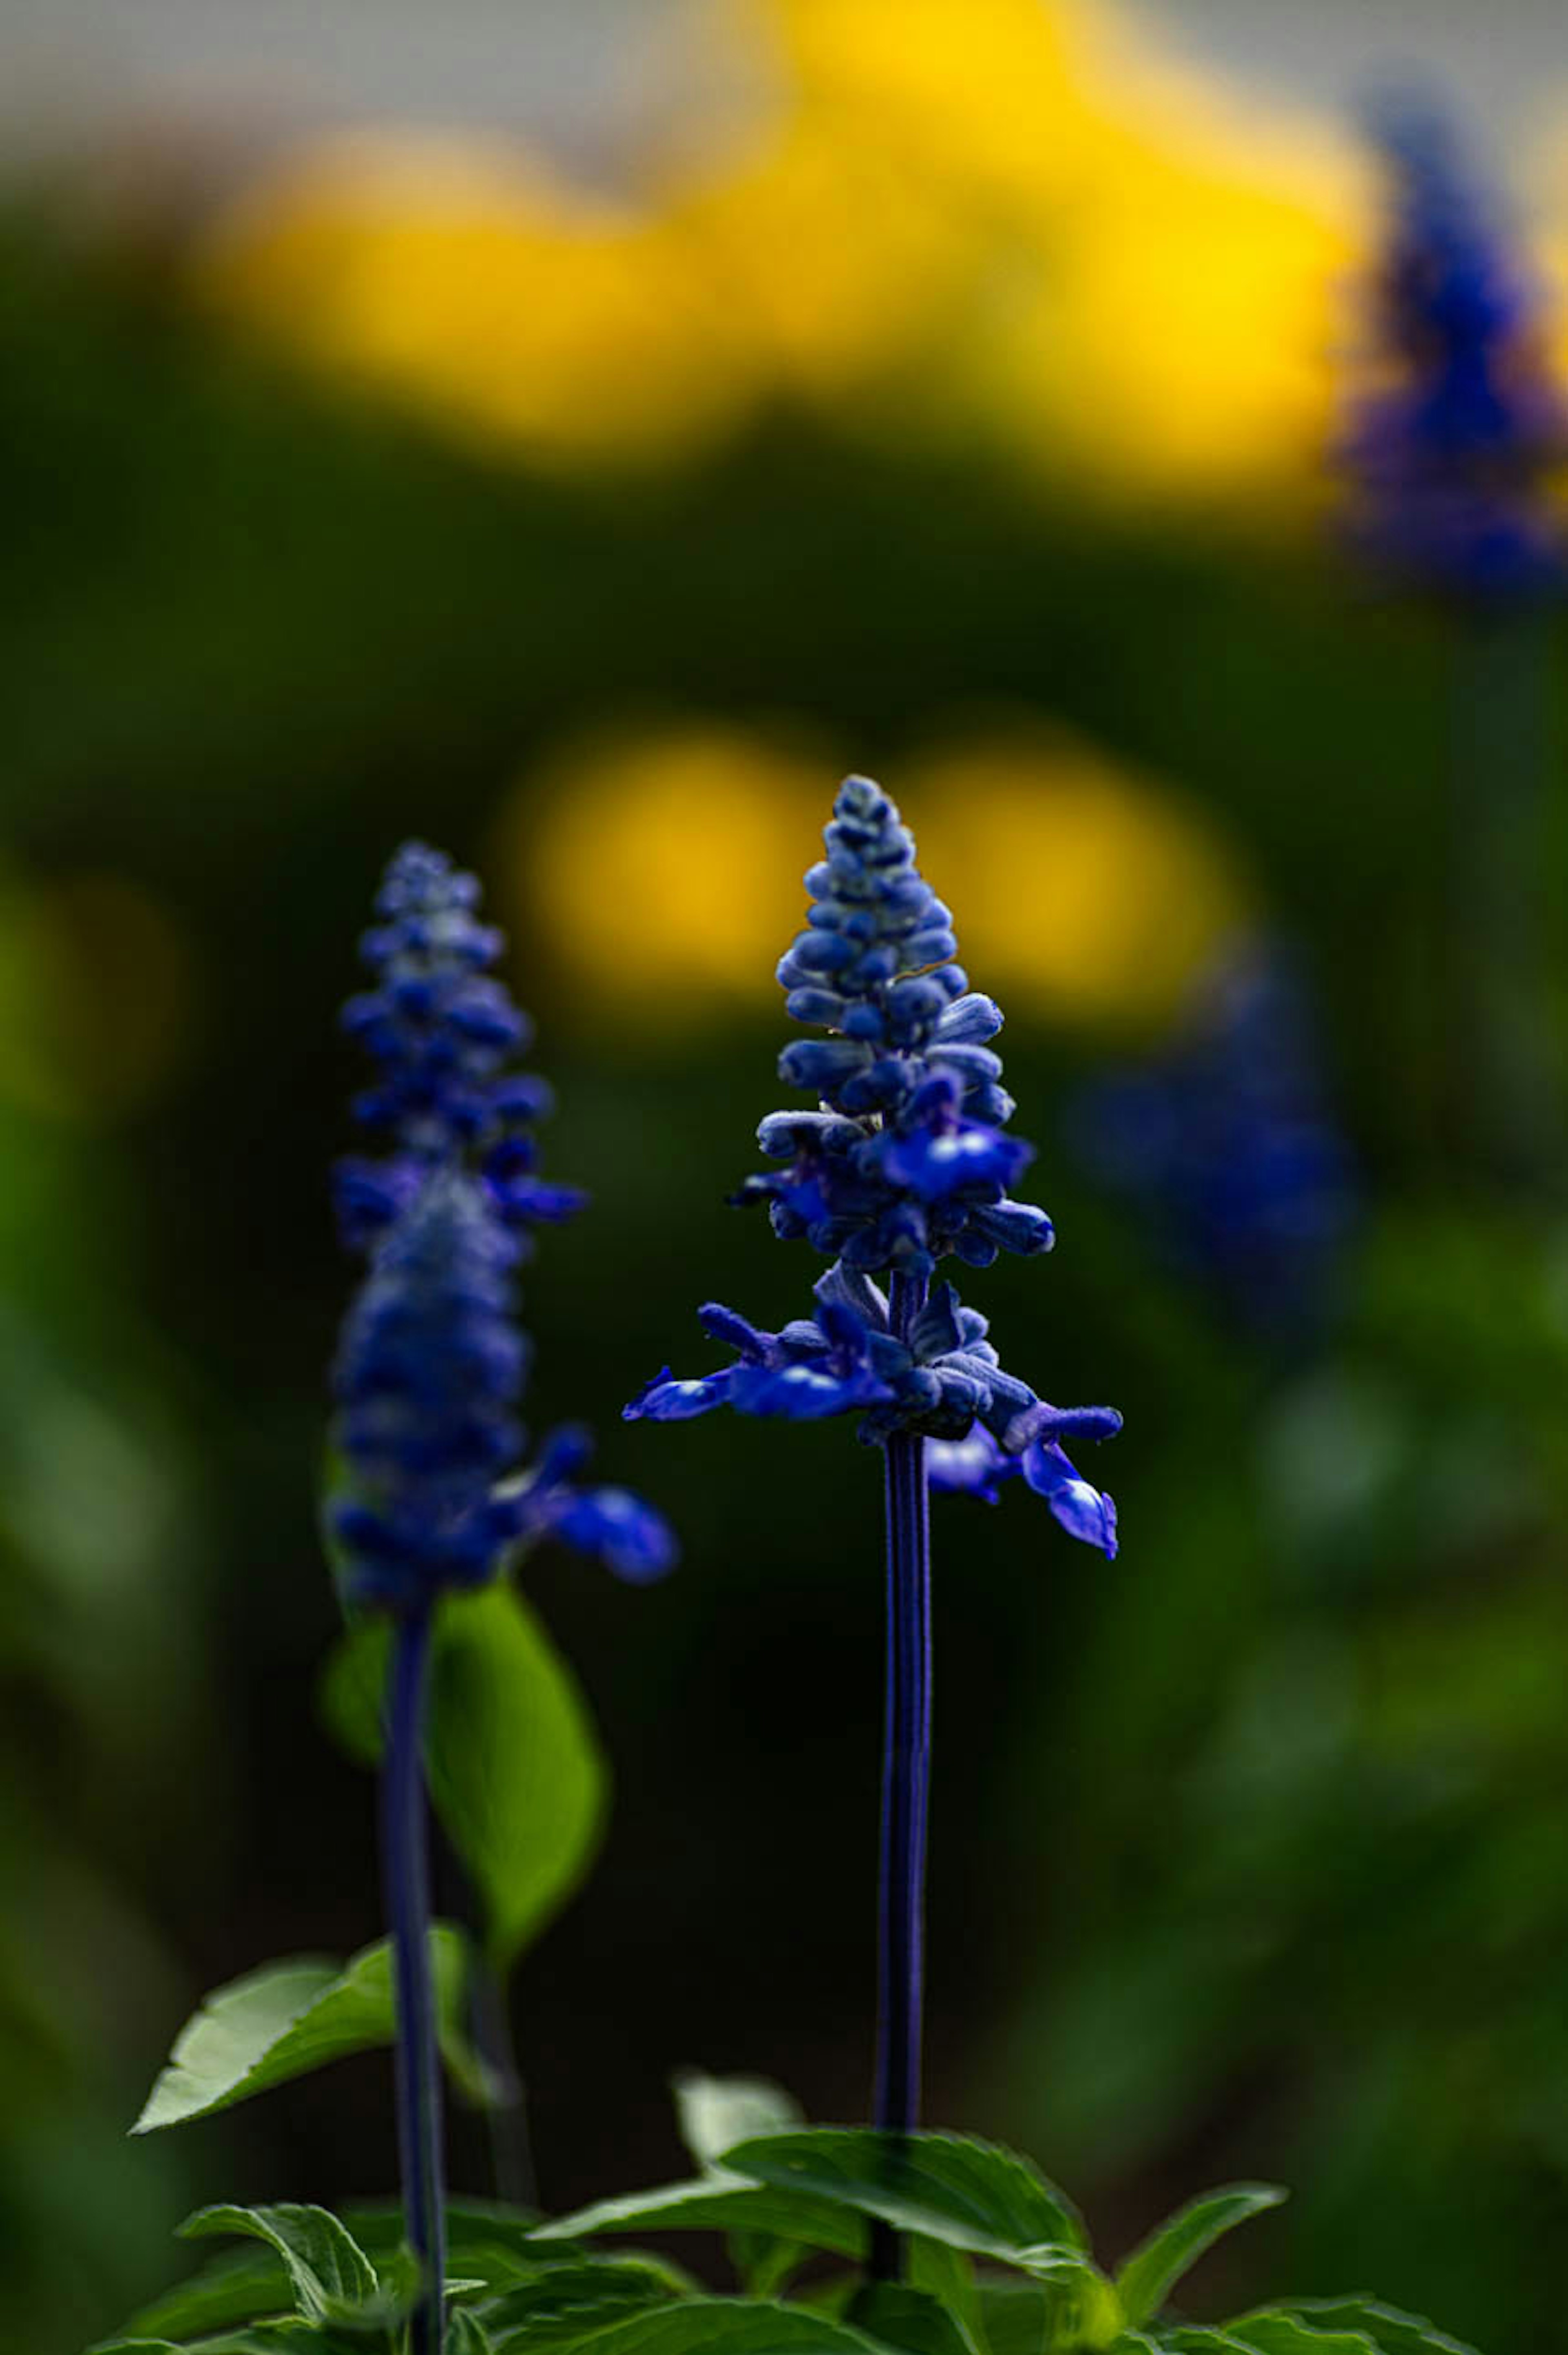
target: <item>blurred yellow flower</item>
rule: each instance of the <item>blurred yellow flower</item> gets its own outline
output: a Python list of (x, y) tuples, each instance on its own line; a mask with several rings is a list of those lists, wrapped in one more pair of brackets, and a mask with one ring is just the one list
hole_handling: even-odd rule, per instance
[(1025, 727), (997, 730), (921, 761), (902, 773), (897, 794), (920, 843), (923, 871), (956, 914), (962, 960), (976, 986), (997, 996), (1011, 1014), (1133, 1031), (1157, 1028), (1174, 1015), (1190, 984), (1246, 916), (1246, 888), (1222, 839), (1194, 807), (1164, 787), (1125, 769), (1080, 739)]
[[(837, 776), (828, 763), (786, 752), (741, 730), (713, 722), (602, 741), (571, 750), (540, 779), (526, 779), (503, 814), (497, 866), (523, 931), (592, 1007), (649, 1027), (778, 1006), (773, 969), (804, 915), (803, 873), (814, 860)], [(996, 991), (1018, 1017), (1136, 1030), (1156, 1027), (1174, 1012), (1189, 983), (1246, 913), (1246, 893), (1222, 840), (1190, 805), (1076, 739), (1025, 725), (993, 728), (884, 777), (918, 836), (923, 870), (956, 911), (962, 958), (979, 987)]]
[(196, 261), (197, 284), (217, 307), (270, 329), (306, 355), (425, 405), (452, 423), (547, 459), (665, 458), (709, 436), (751, 396), (755, 369), (674, 223), (569, 191), (517, 150), (388, 133), (353, 137), (311, 150), (261, 182), (214, 225)]
[(771, 397), (804, 398), (885, 433), (983, 434), (1049, 471), (1136, 496), (1300, 488), (1313, 480), (1329, 422), (1337, 305), (1370, 214), (1367, 186), (1346, 142), (1262, 100), (1242, 109), (1217, 80), (1170, 65), (1147, 27), (1093, 0), (715, 0), (698, 43), (701, 57), (737, 59), (758, 101), (716, 146), (708, 76), (691, 73), (687, 123), (661, 156), (624, 159), (642, 201), (624, 208), (571, 188), (513, 147), (386, 133), (322, 144), (267, 177), (213, 227), (196, 271), (210, 300), (325, 363), (399, 392), (453, 422), (549, 462), (660, 461), (711, 441)]
[(793, 755), (741, 730), (712, 722), (581, 744), (560, 758), (541, 780), (526, 780), (502, 817), (497, 871), (517, 906), (517, 925), (592, 1005), (613, 1008), (618, 1020), (663, 1028), (675, 1011), (718, 1018), (739, 1005), (766, 1005), (777, 960), (800, 921), (805, 900), (800, 880), (820, 830), (832, 781), (823, 765)]
[(1102, 68), (1117, 98), (1089, 185), (1031, 299), (1021, 299), (982, 362), (995, 369), (994, 391), (1017, 436), (1057, 466), (1090, 464), (1102, 485), (1136, 494), (1308, 490), (1320, 477), (1337, 397), (1336, 349), (1344, 340), (1350, 284), (1371, 213), (1371, 181), (1349, 147), (1283, 112), (1238, 114), (1219, 91), (1122, 47), (1120, 69)]

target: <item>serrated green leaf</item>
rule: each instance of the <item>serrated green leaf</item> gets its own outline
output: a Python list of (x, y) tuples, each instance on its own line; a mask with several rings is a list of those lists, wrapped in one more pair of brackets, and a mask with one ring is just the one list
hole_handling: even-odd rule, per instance
[(186, 2339), (219, 2330), (228, 2325), (287, 2315), (293, 2304), (288, 2276), (280, 2259), (271, 2250), (227, 2254), (214, 2258), (185, 2281), (140, 2308), (128, 2323), (124, 2336), (156, 2339), (175, 2335)]
[(315, 2206), (288, 2203), (261, 2208), (217, 2205), (198, 2211), (178, 2227), (180, 2237), (190, 2239), (236, 2233), (262, 2241), (280, 2256), (289, 2279), (298, 2315), (315, 2325), (336, 2319), (376, 2300), (380, 2289), (375, 2269), (348, 2231), (331, 2212)]
[(1228, 2338), (1250, 2355), (1380, 2355), (1376, 2341), (1360, 2329), (1319, 2328), (1285, 2308), (1269, 2307), (1226, 2322), (1223, 2327)]
[[(549, 2267), (569, 2261), (570, 2251), (532, 2245), (529, 2236), (538, 2220), (532, 2213), (499, 2203), (453, 2200), (447, 2204), (448, 2286), (463, 2279), (484, 2290), (504, 2289), (534, 2278)], [(403, 2217), (400, 2203), (383, 2201), (353, 2203), (343, 2210), (343, 2219), (386, 2279), (403, 2245)]]
[(1070, 2201), (1017, 2155), (977, 2139), (932, 2131), (896, 2137), (864, 2128), (821, 2128), (756, 2138), (722, 2154), (724, 2169), (768, 2185), (836, 2201), (896, 2226), (1011, 2264), (1049, 2245), (1080, 2253), (1085, 2246), (1084, 2226)]
[(801, 2307), (716, 2298), (693, 2298), (670, 2306), (646, 2310), (571, 2343), (585, 2355), (874, 2355), (873, 2343), (852, 2328)]
[[(679, 2073), (671, 2080), (680, 2135), (693, 2158), (715, 2182), (737, 2186), (744, 2179), (726, 2175), (715, 2163), (722, 2150), (755, 2135), (803, 2123), (804, 2114), (789, 2093), (768, 2079), (740, 2075), (719, 2078), (693, 2069)], [(773, 2296), (810, 2254), (805, 2243), (763, 2232), (731, 2232), (726, 2246), (731, 2261), (751, 2296), (763, 2299)]]
[(1360, 2331), (1372, 2339), (1382, 2355), (1476, 2355), (1476, 2350), (1445, 2333), (1426, 2318), (1404, 2313), (1368, 2296), (1337, 2299), (1289, 2301), (1283, 2310), (1319, 2329)]
[[(427, 1760), (432, 1801), (448, 1836), (474, 1879), (485, 1909), (487, 1955), (503, 1973), (578, 1888), (598, 1849), (606, 1812), (609, 1774), (587, 1705), (568, 1667), (528, 1603), (506, 1582), (470, 1594), (443, 1597), (434, 1625)], [(389, 1632), (381, 1618), (361, 1620), (347, 1629), (326, 1666), (321, 1694), (327, 1721), (350, 1753), (369, 1765), (379, 1759)]]
[(710, 2230), (724, 2233), (755, 2232), (801, 2241), (813, 2247), (856, 2258), (863, 2256), (869, 2233), (861, 2218), (837, 2202), (738, 2179), (734, 2189), (709, 2175), (596, 2203), (536, 2228), (531, 2239), (535, 2245), (564, 2241), (577, 2242), (626, 2231)]
[(1236, 2225), (1280, 2203), (1288, 2195), (1280, 2188), (1267, 2185), (1237, 2184), (1197, 2197), (1154, 2231), (1124, 2263), (1114, 2278), (1128, 2324), (1137, 2326), (1156, 2317), (1173, 2287), (1211, 2246)]
[(768, 2132), (803, 2125), (805, 2113), (790, 2094), (769, 2079), (741, 2075), (715, 2077), (693, 2069), (677, 2073), (671, 2082), (681, 2137), (696, 2164), (706, 2169), (716, 2169), (724, 2151), (741, 2142)]
[[(396, 2030), (389, 1945), (382, 1940), (343, 1963), (304, 1957), (264, 1966), (209, 1994), (181, 2030), (132, 2131), (144, 2134), (207, 2115), (350, 2053), (389, 2044)], [(488, 2084), (484, 2069), (464, 2032), (469, 1953), (462, 1932), (452, 1925), (438, 1924), (431, 1932), (431, 1954), (443, 2052), (455, 2081), (472, 2098), (481, 2098)]]
[(559, 2346), (579, 2339), (640, 2308), (667, 2301), (685, 2286), (656, 2260), (627, 2258), (581, 2261), (550, 2267), (532, 2282), (485, 2305), (485, 2318), (499, 2354), (533, 2346)]
[(846, 2321), (885, 2347), (904, 2350), (906, 2355), (970, 2355), (970, 2345), (955, 2316), (932, 2295), (900, 2283), (878, 2282), (864, 2284), (848, 2307)]

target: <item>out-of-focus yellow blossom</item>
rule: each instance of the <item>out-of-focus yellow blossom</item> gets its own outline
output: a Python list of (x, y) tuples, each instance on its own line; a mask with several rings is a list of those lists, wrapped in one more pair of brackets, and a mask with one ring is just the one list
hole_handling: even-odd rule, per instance
[[(835, 779), (830, 764), (782, 751), (741, 730), (710, 723), (585, 744), (521, 786), (502, 817), (497, 865), (524, 930), (589, 1005), (613, 1011), (617, 1023), (667, 1023), (673, 1004), (694, 1020), (777, 1004), (773, 965), (802, 918), (804, 870), (813, 862)], [(962, 957), (979, 987), (998, 992), (1016, 1014), (1097, 1028), (1153, 1028), (1173, 1013), (1194, 976), (1245, 918), (1247, 895), (1223, 842), (1189, 805), (1073, 738), (1024, 725), (995, 728), (884, 778), (915, 829), (923, 872), (957, 912)]]
[(625, 159), (641, 203), (624, 210), (569, 189), (515, 149), (381, 134), (330, 144), (272, 176), (217, 225), (197, 263), (212, 299), (322, 359), (538, 457), (592, 464), (697, 448), (772, 397), (805, 398), (883, 433), (984, 436), (1042, 469), (1136, 496), (1272, 490), (1310, 482), (1330, 422), (1337, 313), (1370, 209), (1349, 144), (1258, 99), (1243, 111), (1217, 80), (1170, 66), (1146, 28), (1096, 0), (713, 0), (698, 51), (741, 59), (757, 101), (716, 146), (701, 75), (692, 74), (688, 120), (660, 156)]
[(166, 911), (136, 882), (111, 874), (84, 873), (32, 884), (9, 872), (0, 878), (0, 1098), (44, 1120), (94, 1124), (134, 1110), (155, 1094), (180, 1065), (193, 1033), (195, 1002), (190, 945)]
[(923, 761), (901, 773), (897, 795), (920, 842), (922, 869), (957, 915), (961, 956), (976, 986), (997, 995), (1014, 1015), (1034, 1014), (1064, 1023), (1136, 1030), (1156, 1029), (1174, 1014), (1192, 981), (1245, 918), (1246, 890), (1222, 840), (1192, 806), (1168, 790), (1123, 769), (1078, 738), (1022, 729), (998, 730)]
[(1351, 283), (1372, 210), (1371, 178), (1348, 144), (1283, 111), (1239, 110), (1221, 91), (1139, 53), (1127, 39), (1107, 46), (1098, 70), (1115, 107), (1105, 113), (1100, 152), (1074, 211), (1072, 236), (1057, 240), (1050, 266), (981, 358), (1013, 434), (1054, 466), (1091, 464), (1103, 485), (1134, 494), (1312, 487), (1334, 429), (1338, 350), (1345, 339)]
[(618, 1022), (667, 1026), (673, 1006), (712, 1018), (739, 1004), (765, 1005), (776, 960), (801, 921), (801, 877), (819, 832), (831, 782), (822, 764), (794, 756), (739, 730), (710, 723), (585, 744), (563, 757), (542, 780), (528, 780), (502, 818), (497, 871), (517, 908), (517, 922), (589, 1003), (613, 1009)]
[(197, 261), (198, 286), (224, 311), (267, 327), (304, 354), (427, 406), (454, 424), (546, 459), (663, 458), (707, 439), (752, 397), (757, 371), (683, 230), (670, 218), (618, 208), (566, 187), (513, 148), (384, 133), (356, 135), (304, 153), (256, 186), (214, 226)]

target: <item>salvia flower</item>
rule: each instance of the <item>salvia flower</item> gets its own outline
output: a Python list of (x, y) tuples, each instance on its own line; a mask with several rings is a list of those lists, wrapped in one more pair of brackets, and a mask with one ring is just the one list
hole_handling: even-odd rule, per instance
[(1376, 109), (1371, 123), (1392, 179), (1393, 213), (1371, 295), (1368, 336), (1370, 385), (1353, 420), (1345, 452), (1357, 490), (1350, 536), (1374, 560), (1421, 585), (1486, 603), (1535, 594), (1562, 579), (1563, 552), (1545, 480), (1568, 448), (1563, 401), (1551, 378), (1532, 295), (1451, 126), (1435, 106), (1408, 97)]
[(379, 1062), (381, 1079), (356, 1111), (389, 1142), (385, 1159), (341, 1163), (335, 1178), (347, 1238), (368, 1256), (368, 1272), (346, 1321), (333, 1379), (338, 1412), (333, 1436), (347, 1476), (328, 1518), (347, 1600), (406, 1614), (443, 1591), (485, 1583), (517, 1545), (553, 1535), (632, 1581), (656, 1576), (675, 1560), (674, 1538), (659, 1514), (624, 1490), (581, 1484), (592, 1443), (576, 1426), (554, 1434), (529, 1468), (517, 1409), (528, 1369), (528, 1344), (518, 1326), (517, 1271), (533, 1221), (564, 1216), (585, 1198), (538, 1178), (528, 1125), (549, 1104), (543, 1084), (507, 1069), (528, 1027), (488, 967), (499, 954), (499, 936), (476, 920), (477, 884), (440, 854), (415, 843), (395, 856), (379, 896), (384, 922), (365, 943), (381, 986), (349, 1006), (349, 1026)]
[(1069, 1128), (1087, 1163), (1147, 1213), (1167, 1254), (1185, 1271), (1211, 1285), (1239, 1319), (1284, 1337), (1312, 1328), (1333, 1305), (1339, 1267), (1357, 1220), (1358, 1190), (1351, 1149), (1331, 1112), (1316, 1029), (1304, 984), (1285, 952), (1260, 943), (1232, 953), (1201, 984), (1179, 1033), (1160, 1059), (1106, 1077), (1084, 1091), (1070, 1113)]
[[(785, 1048), (779, 1076), (817, 1097), (816, 1107), (769, 1114), (758, 1132), (763, 1152), (783, 1167), (748, 1180), (738, 1199), (767, 1201), (775, 1232), (805, 1241), (834, 1263), (816, 1285), (814, 1315), (769, 1334), (718, 1303), (699, 1311), (705, 1332), (734, 1352), (731, 1365), (689, 1380), (661, 1372), (624, 1410), (628, 1419), (682, 1421), (725, 1406), (749, 1415), (808, 1420), (856, 1412), (862, 1439), (876, 1445), (900, 1433), (966, 1445), (976, 1432), (1002, 1465), (1019, 1468), (1072, 1534), (1115, 1554), (1115, 1511), (1061, 1455), (1058, 1437), (1104, 1439), (1121, 1426), (1114, 1409), (1055, 1410), (1001, 1366), (984, 1319), (932, 1273), (944, 1254), (983, 1267), (1005, 1250), (1028, 1254), (1050, 1249), (1053, 1231), (1044, 1211), (1008, 1196), (1033, 1150), (1006, 1131), (1015, 1105), (1001, 1085), (1001, 1060), (987, 1043), (1002, 1027), (999, 1008), (966, 986), (948, 912), (917, 870), (912, 840), (889, 797), (866, 778), (847, 779), (825, 836), (827, 856), (805, 879), (813, 902), (807, 923), (777, 968), (793, 1017), (828, 1034)], [(920, 1305), (905, 1328), (873, 1277), (881, 1273), (917, 1289)], [(986, 1485), (936, 1482), (993, 1494), (1000, 1471)]]
[(1053, 1230), (1042, 1210), (1008, 1199), (1008, 1190), (1033, 1157), (1032, 1147), (1002, 1133), (1016, 1106), (1001, 1084), (1001, 1060), (987, 1043), (1003, 1024), (996, 1004), (967, 987), (948, 911), (917, 870), (913, 841), (890, 798), (868, 779), (851, 776), (841, 787), (825, 838), (827, 856), (805, 879), (814, 905), (777, 970), (791, 1017), (829, 1035), (794, 1042), (780, 1055), (779, 1077), (818, 1099), (817, 1110), (775, 1113), (758, 1130), (763, 1153), (784, 1167), (749, 1179), (739, 1199), (766, 1201), (780, 1236), (805, 1237), (824, 1255), (869, 1271), (890, 1268), (920, 1279), (947, 1252), (984, 1267), (1002, 1250), (1029, 1253), (1050, 1249)]
[(412, 841), (393, 856), (378, 896), (379, 922), (362, 937), (361, 954), (376, 975), (376, 987), (347, 1001), (343, 1024), (379, 1066), (377, 1082), (354, 1100), (355, 1117), (389, 1149), (381, 1160), (345, 1159), (334, 1173), (340, 1220), (350, 1243), (368, 1242), (410, 1202), (428, 1171), (459, 1157), (473, 1169), (497, 1215), (517, 1229), (569, 1218), (586, 1199), (578, 1189), (546, 1183), (536, 1176), (532, 1124), (551, 1108), (548, 1084), (509, 1067), (531, 1039), (531, 1026), (491, 970), (502, 949), (502, 934), (477, 918), (478, 881), (437, 850)]

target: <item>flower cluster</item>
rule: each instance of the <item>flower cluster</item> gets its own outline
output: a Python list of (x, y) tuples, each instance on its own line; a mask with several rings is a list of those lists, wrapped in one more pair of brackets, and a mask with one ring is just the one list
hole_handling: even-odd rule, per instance
[(926, 1276), (944, 1253), (984, 1267), (1003, 1250), (1029, 1253), (1050, 1249), (1053, 1229), (1042, 1210), (1008, 1199), (1007, 1190), (1033, 1157), (1032, 1147), (1002, 1133), (1016, 1106), (1001, 1085), (1001, 1060), (986, 1043), (1002, 1026), (1002, 1014), (991, 999), (968, 990), (948, 911), (916, 868), (913, 841), (891, 800), (869, 780), (852, 776), (841, 786), (825, 839), (827, 855), (804, 879), (815, 905), (777, 970), (791, 1017), (832, 1035), (792, 1043), (780, 1057), (779, 1077), (819, 1098), (819, 1110), (773, 1114), (758, 1130), (763, 1153), (786, 1166), (747, 1180), (739, 1199), (768, 1201), (775, 1231), (855, 1267)]
[(1357, 1189), (1350, 1151), (1328, 1110), (1314, 1030), (1301, 982), (1279, 950), (1255, 946), (1233, 954), (1205, 981), (1174, 1044), (1159, 1060), (1105, 1079), (1084, 1092), (1071, 1114), (1070, 1128), (1086, 1162), (1149, 1213), (1170, 1256), (1213, 1286), (1236, 1315), (1275, 1333), (1298, 1332), (1320, 1319), (1333, 1301), (1335, 1269), (1356, 1218)]
[(1375, 559), (1426, 585), (1486, 602), (1540, 591), (1562, 575), (1562, 547), (1546, 496), (1546, 474), (1562, 461), (1565, 445), (1563, 406), (1550, 376), (1531, 299), (1450, 128), (1436, 110), (1408, 101), (1380, 108), (1373, 125), (1394, 180), (1396, 213), (1373, 294), (1373, 388), (1361, 400), (1346, 452), (1360, 493), (1352, 535)]
[[(778, 970), (792, 1016), (830, 1034), (784, 1049), (780, 1077), (818, 1095), (817, 1109), (770, 1114), (758, 1132), (763, 1151), (786, 1167), (749, 1180), (739, 1199), (766, 1199), (776, 1233), (805, 1240), (835, 1263), (816, 1284), (815, 1315), (768, 1334), (717, 1303), (699, 1312), (705, 1332), (735, 1352), (731, 1366), (689, 1380), (662, 1371), (624, 1410), (627, 1418), (676, 1422), (727, 1406), (746, 1414), (810, 1420), (855, 1412), (869, 1444), (907, 1433), (925, 1439), (932, 1484), (991, 1499), (1008, 1473), (1019, 1471), (1072, 1535), (1115, 1553), (1115, 1508), (1072, 1469), (1060, 1439), (1110, 1437), (1122, 1420), (1112, 1409), (1056, 1410), (1001, 1367), (983, 1318), (931, 1275), (944, 1253), (984, 1266), (1002, 1250), (1038, 1253), (1053, 1241), (1045, 1212), (1007, 1196), (1033, 1151), (1003, 1132), (1015, 1106), (1000, 1084), (1001, 1060), (985, 1043), (1002, 1027), (997, 1007), (966, 987), (948, 913), (916, 869), (913, 842), (890, 799), (870, 781), (852, 776), (841, 786), (825, 838), (828, 856), (805, 879), (815, 906)], [(899, 1316), (871, 1277), (889, 1271), (911, 1311)]]
[(516, 1545), (552, 1533), (629, 1579), (656, 1577), (675, 1559), (673, 1537), (658, 1514), (623, 1489), (579, 1486), (590, 1443), (575, 1427), (554, 1434), (531, 1470), (517, 1470), (526, 1436), (516, 1412), (528, 1369), (527, 1343), (517, 1324), (517, 1271), (531, 1223), (570, 1216), (584, 1197), (538, 1178), (530, 1126), (549, 1103), (542, 1083), (506, 1069), (528, 1035), (526, 1021), (489, 970), (500, 950), (499, 935), (475, 920), (476, 882), (437, 852), (411, 843), (394, 857), (378, 902), (383, 922), (366, 936), (364, 953), (379, 975), (376, 991), (350, 1001), (345, 1021), (380, 1065), (379, 1085), (357, 1101), (356, 1114), (389, 1142), (382, 1160), (345, 1160), (334, 1174), (340, 1218), (350, 1244), (368, 1255), (368, 1273), (346, 1320), (334, 1375), (336, 1444), (347, 1471), (346, 1491), (329, 1508), (330, 1529), (348, 1601), (408, 1613), (443, 1589), (485, 1583)]
[(390, 1146), (383, 1159), (345, 1158), (335, 1171), (335, 1189), (345, 1238), (355, 1247), (370, 1241), (408, 1205), (428, 1172), (460, 1158), (472, 1166), (496, 1214), (517, 1229), (569, 1218), (587, 1199), (578, 1189), (544, 1183), (536, 1175), (532, 1124), (550, 1110), (551, 1093), (544, 1081), (507, 1068), (530, 1042), (531, 1027), (491, 970), (504, 945), (500, 931), (477, 921), (478, 881), (426, 844), (411, 841), (393, 857), (377, 899), (378, 923), (362, 937), (361, 954), (377, 976), (377, 987), (348, 1000), (343, 1025), (379, 1065), (379, 1082), (355, 1098), (354, 1116)]

